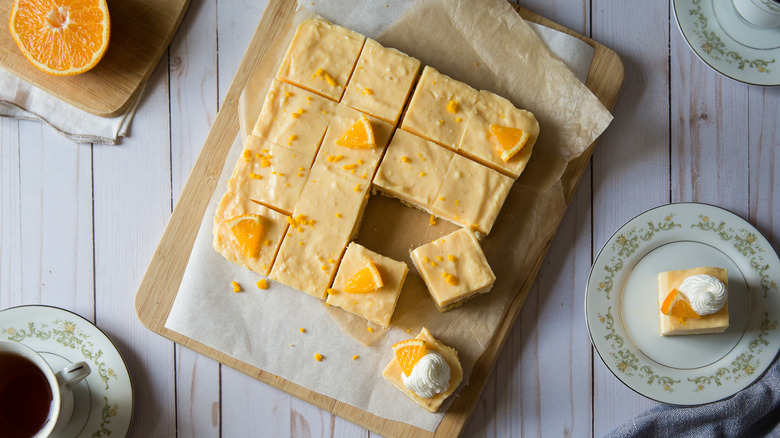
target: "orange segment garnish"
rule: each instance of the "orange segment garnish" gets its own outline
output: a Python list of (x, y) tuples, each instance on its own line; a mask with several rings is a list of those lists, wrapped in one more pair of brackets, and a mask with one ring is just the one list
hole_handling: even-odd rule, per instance
[(531, 135), (519, 128), (506, 127), (494, 124), (490, 124), (490, 128), (492, 135), (492, 139), (496, 145), (503, 161), (507, 161), (521, 150), (527, 143)]
[(383, 286), (383, 281), (378, 269), (374, 263), (368, 260), (367, 266), (361, 269), (345, 282), (344, 291), (348, 293), (364, 293), (376, 291)]
[(256, 258), (259, 254), (262, 242), (261, 241), (263, 231), (262, 222), (262, 216), (255, 214), (247, 214), (229, 219), (226, 223), (230, 228), (233, 234), (238, 241), (245, 255), (250, 258)]
[(687, 318), (701, 319), (703, 317), (695, 312), (683, 294), (681, 293), (675, 288), (668, 294), (660, 308), (661, 312), (666, 315)]
[(25, 57), (37, 68), (49, 74), (61, 76), (78, 74), (91, 69), (99, 62), (107, 50), (110, 34), (110, 21), (108, 8), (105, 0), (15, 0), (9, 19), (10, 32)]
[(374, 133), (370, 122), (366, 115), (361, 115), (347, 131), (343, 134), (341, 138), (336, 141), (336, 144), (341, 146), (358, 149), (376, 148)]
[(428, 352), (424, 341), (420, 339), (412, 338), (393, 344), (393, 350), (404, 374), (408, 377), (419, 360)]

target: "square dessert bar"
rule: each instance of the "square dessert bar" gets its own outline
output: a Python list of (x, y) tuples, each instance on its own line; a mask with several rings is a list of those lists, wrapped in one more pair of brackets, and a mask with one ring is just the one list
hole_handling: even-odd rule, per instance
[(356, 66), (341, 102), (354, 108), (395, 125), (398, 121), (420, 67), (420, 61), (394, 49), (384, 47), (374, 40), (367, 39), (364, 45)]
[[(462, 154), (513, 178), (517, 178), (523, 171), (531, 155), (533, 146), (539, 134), (539, 125), (534, 115), (527, 111), (516, 108), (510, 101), (493, 93), (480, 90), (473, 110), (470, 115), (457, 150)], [(528, 134), (528, 139), (522, 149), (506, 161), (501, 158), (502, 147), (498, 145), (496, 136), (491, 129), (491, 125), (519, 129)]]
[(480, 294), (486, 293), (491, 290), (496, 278), (490, 267), (477, 239), (473, 232), (464, 228), (415, 249), (411, 253), (412, 261), (423, 279), (439, 310), (443, 312), (459, 306)]
[(279, 79), (306, 89), (337, 102), (341, 99), (359, 56), (365, 40), (365, 36), (340, 26), (334, 25), (320, 19), (311, 19), (303, 22), (298, 27), (280, 67), (278, 74)]
[(431, 412), (436, 412), (445, 400), (457, 389), (461, 382), (463, 377), (463, 370), (459, 360), (457, 351), (435, 339), (426, 328), (422, 328), (421, 332), (416, 337), (416, 339), (421, 339), (425, 342), (426, 350), (439, 353), (445, 360), (449, 366), (450, 370), (449, 388), (445, 391), (437, 394), (430, 398), (423, 398), (417, 395), (405, 385), (402, 377), (403, 371), (399, 362), (395, 356), (382, 372), (382, 376), (395, 387), (405, 394), (407, 397), (423, 408)]
[(315, 162), (327, 167), (359, 177), (370, 182), (389, 141), (394, 129), (391, 124), (371, 116), (367, 116), (373, 131), (376, 147), (366, 148), (353, 148), (341, 145), (337, 143), (344, 135), (361, 117), (363, 113), (345, 105), (339, 104), (327, 130)]
[(432, 67), (426, 66), (414, 91), (401, 125), (402, 129), (416, 134), (456, 151), (466, 125), (467, 119), (477, 98), (478, 92), (466, 84), (442, 74)]
[(444, 181), (448, 169), (455, 153), (417, 135), (397, 129), (374, 178), (373, 183), (382, 193), (429, 212), (437, 194)]
[(664, 336), (712, 333), (724, 332), (729, 326), (728, 300), (718, 312), (704, 316), (700, 319), (679, 317), (667, 315), (661, 312), (660, 308), (669, 293), (675, 288), (679, 288), (683, 281), (690, 276), (704, 274), (711, 275), (719, 280), (728, 288), (728, 269), (708, 267), (701, 267), (691, 269), (662, 272), (658, 274), (658, 285), (659, 329), (660, 334)]
[(332, 281), (347, 243), (346, 237), (334, 235), (322, 229), (310, 227), (290, 226), (285, 235), (269, 277), (274, 280), (304, 292), (318, 299), (325, 299), (327, 289)]
[[(328, 292), (327, 303), (341, 308), (386, 328), (389, 324), (408, 271), (406, 263), (394, 260), (371, 251), (356, 243), (352, 242), (348, 246), (339, 266), (332, 288)], [(369, 261), (375, 265), (382, 279), (383, 286), (374, 291), (361, 293), (349, 293), (345, 291), (345, 283), (366, 266)]]
[(489, 234), (496, 219), (515, 180), (494, 170), (462, 156), (455, 154), (443, 183), (431, 208), (435, 214), (463, 226), (468, 227), (485, 235)]
[(240, 198), (249, 199), (280, 211), (288, 215), (291, 214), (307, 178), (312, 159), (310, 155), (300, 152), (296, 152), (269, 142), (250, 134), (246, 140), (242, 156), (238, 159), (231, 178), (228, 182), (228, 190), (234, 193)]
[(370, 182), (353, 175), (315, 163), (311, 170), (307, 181), (296, 204), (293, 215), (294, 219), (302, 226), (312, 227), (335, 236), (342, 237), (347, 241), (352, 240), (358, 231), (363, 212), (369, 196)]
[(306, 154), (313, 159), (316, 154), (331, 119), (335, 111), (337, 104), (313, 93), (273, 79), (265, 100), (260, 115), (251, 133), (278, 145)]
[[(268, 275), (288, 225), (287, 216), (227, 191), (223, 197), (215, 212), (213, 233), (214, 237), (213, 244), (215, 250), (228, 260), (234, 263), (245, 267), (264, 276)], [(261, 242), (258, 253), (254, 255), (248, 255), (243, 249), (229, 223), (231, 219), (248, 214), (261, 216)]]

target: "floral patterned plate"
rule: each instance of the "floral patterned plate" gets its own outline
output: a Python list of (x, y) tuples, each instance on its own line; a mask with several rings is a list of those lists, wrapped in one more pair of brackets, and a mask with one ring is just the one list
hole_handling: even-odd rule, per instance
[(735, 9), (731, 0), (671, 0), (672, 8), (678, 25), (685, 40), (700, 59), (720, 73), (732, 79), (752, 85), (771, 86), (780, 86), (780, 28), (768, 29), (756, 27), (744, 20)]
[[(735, 214), (714, 206), (694, 203), (663, 205), (643, 213), (626, 223), (608, 240), (595, 261), (588, 280), (585, 303), (586, 317), (592, 343), (604, 363), (615, 376), (633, 390), (653, 400), (676, 405), (699, 405), (727, 398), (747, 387), (761, 377), (780, 351), (780, 292), (777, 284), (780, 278), (780, 260), (769, 242), (751, 225)], [(703, 266), (728, 268), (730, 326), (724, 333), (664, 337), (659, 334), (656, 276), (659, 272), (693, 268)]]
[(74, 388), (74, 411), (68, 426), (51, 437), (60, 438), (87, 437), (91, 438), (127, 436), (132, 417), (133, 397), (131, 381), (124, 361), (114, 345), (106, 335), (90, 322), (78, 315), (62, 309), (48, 306), (32, 305), (8, 308), (0, 311), (0, 339), (22, 343), (34, 349), (56, 370), (78, 361), (86, 361), (91, 367), (92, 373)]

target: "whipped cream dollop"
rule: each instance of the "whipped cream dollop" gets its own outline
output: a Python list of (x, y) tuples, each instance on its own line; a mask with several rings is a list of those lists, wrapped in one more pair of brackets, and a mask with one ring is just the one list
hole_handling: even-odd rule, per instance
[(678, 289), (689, 301), (693, 310), (700, 315), (707, 315), (715, 313), (723, 307), (727, 299), (727, 291), (725, 286), (720, 280), (713, 276), (705, 274), (688, 276), (681, 284)]
[(421, 398), (430, 398), (439, 393), (445, 392), (449, 388), (450, 372), (450, 367), (442, 355), (436, 352), (431, 351), (422, 357), (413, 368), (412, 371), (408, 377), (402, 372), (402, 379), (405, 386)]

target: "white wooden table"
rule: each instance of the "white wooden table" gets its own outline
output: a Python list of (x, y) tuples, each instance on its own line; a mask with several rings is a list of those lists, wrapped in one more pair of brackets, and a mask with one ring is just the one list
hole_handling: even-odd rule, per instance
[[(138, 285), (266, 4), (260, 0), (193, 0), (180, 29), (151, 79), (132, 126), (131, 135), (117, 147), (70, 143), (42, 124), (0, 118), (1, 231), (0, 238), (0, 307), (40, 303), (67, 308), (97, 323), (115, 341), (128, 363), (135, 388), (135, 416), (130, 437), (291, 436), (370, 436), (370, 432), (183, 348), (145, 329), (135, 317), (133, 299)], [(585, 286), (591, 263), (603, 244), (622, 223), (645, 210), (668, 202), (695, 201), (719, 205), (747, 219), (780, 249), (780, 191), (774, 194), (775, 176), (780, 177), (780, 89), (750, 87), (719, 76), (696, 58), (680, 35), (666, 1), (628, 2), (617, 0), (535, 0), (524, 3), (529, 9), (591, 37), (615, 50), (625, 63), (626, 75), (623, 91), (614, 110), (615, 120), (600, 141), (542, 268), (463, 436), (601, 436), (654, 404), (623, 385), (606, 369), (589, 343), (583, 308)]]

